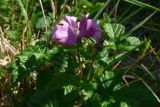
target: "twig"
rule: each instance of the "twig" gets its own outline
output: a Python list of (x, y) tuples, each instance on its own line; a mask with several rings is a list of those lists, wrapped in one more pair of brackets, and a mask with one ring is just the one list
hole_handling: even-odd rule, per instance
[(119, 65), (121, 62), (120, 60), (118, 63), (113, 66), (112, 70), (116, 69)]

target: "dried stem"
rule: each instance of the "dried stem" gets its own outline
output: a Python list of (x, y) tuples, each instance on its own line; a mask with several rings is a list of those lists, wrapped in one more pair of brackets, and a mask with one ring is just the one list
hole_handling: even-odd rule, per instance
[(27, 31), (27, 25), (26, 25), (23, 31), (22, 38), (22, 43), (21, 50), (23, 50), (25, 45), (25, 34)]
[(68, 0), (64, 0), (62, 11), (59, 17), (60, 20), (62, 17), (63, 17), (65, 9), (66, 9), (67, 1)]
[(56, 15), (56, 11), (55, 4), (53, 1), (54, 0), (50, 0), (51, 2), (52, 14), (53, 12), (54, 19), (53, 23), (55, 24)]
[(11, 45), (7, 39), (5, 39), (3, 35), (4, 35), (3, 31), (2, 30), (0, 26), (0, 49), (3, 53), (5, 50), (9, 52), (14, 56), (19, 52), (16, 52), (16, 49)]
[(55, 12), (55, 19), (57, 19), (57, 0), (54, 0), (54, 4)]
[[(39, 0), (39, 2), (41, 6), (42, 12), (44, 19), (45, 25), (47, 25), (46, 17), (44, 11), (43, 7), (42, 2), (43, 1)], [(47, 26), (45, 27), (46, 29), (47, 32)]]

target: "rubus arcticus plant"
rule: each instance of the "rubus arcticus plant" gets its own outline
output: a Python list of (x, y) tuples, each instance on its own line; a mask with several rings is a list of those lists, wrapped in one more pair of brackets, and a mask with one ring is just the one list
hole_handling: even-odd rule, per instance
[[(160, 100), (154, 92), (142, 78), (132, 72), (132, 68), (143, 56), (147, 49), (147, 45), (151, 42), (147, 40), (140, 41), (137, 37), (132, 36), (132, 32), (126, 33), (123, 25), (117, 23), (113, 23), (107, 14), (104, 14), (99, 20), (97, 18), (103, 10), (99, 11), (102, 7), (100, 3), (93, 5), (85, 0), (80, 1), (87, 6), (81, 6), (78, 3), (76, 6), (78, 10), (75, 9), (67, 10), (74, 13), (69, 16), (66, 14), (60, 14), (60, 8), (58, 7), (55, 11), (55, 22), (56, 24), (51, 32), (46, 32), (49, 36), (49, 40), (44, 37), (45, 39), (39, 39), (35, 44), (31, 44), (24, 48), (24, 50), (17, 55), (15, 61), (8, 64), (5, 69), (11, 72), (11, 84), (5, 86), (11, 98), (11, 102), (14, 107), (159, 107)], [(49, 16), (45, 17), (41, 17), (35, 25), (39, 31), (43, 32), (43, 27), (47, 31), (47, 27), (51, 25)], [(22, 10), (22, 14), (26, 16), (26, 29), (28, 28), (31, 33), (27, 33), (27, 35), (31, 36), (32, 31), (31, 29), (35, 23), (30, 24), (25, 9), (22, 4), (21, 0), (16, 0)], [(123, 65), (129, 55), (133, 52), (139, 56), (135, 61), (127, 66), (127, 67)], [(38, 17), (36, 13), (39, 5), (37, 4), (31, 18)], [(89, 9), (90, 17), (88, 14), (82, 15), (84, 13), (79, 9)], [(56, 5), (60, 6), (63, 2), (59, 0)], [(58, 17), (60, 20), (62, 15), (66, 15), (63, 19), (58, 22)], [(92, 11), (94, 8), (97, 13), (97, 15)], [(65, 3), (62, 7), (68, 7)], [(133, 31), (139, 27), (139, 25), (132, 30)], [(43, 26), (44, 18), (46, 22)], [(94, 19), (90, 18), (94, 16), (96, 17)], [(42, 38), (45, 34), (42, 33)], [(75, 0), (73, 3), (79, 1)], [(106, 5), (110, 0), (104, 4)], [(43, 2), (47, 4), (47, 1)], [(43, 8), (41, 7), (43, 12)]]
[[(92, 19), (88, 19), (86, 15), (83, 15), (79, 22), (78, 22), (74, 16), (66, 16), (54, 27), (50, 37), (52, 41), (57, 43), (48, 46), (48, 41), (41, 40), (34, 45), (27, 47), (23, 52), (18, 55), (15, 63), (8, 65), (8, 69), (12, 72), (13, 80), (13, 89), (18, 91), (17, 95), (13, 95), (13, 99), (14, 98), (18, 97), (20, 100), (13, 105), (18, 105), (32, 107), (69, 107), (73, 106), (92, 107), (136, 107), (158, 105), (157, 100), (152, 91), (147, 88), (143, 80), (136, 79), (135, 75), (133, 76), (135, 80), (133, 80), (130, 84), (124, 77), (129, 70), (130, 69), (119, 65), (121, 62), (126, 57), (132, 52), (138, 52), (139, 50), (144, 48), (144, 44), (146, 44), (146, 41), (141, 41), (137, 38), (125, 33), (125, 29), (123, 25), (114, 23), (101, 23), (105, 20), (99, 20), (99, 26), (96, 21)], [(22, 88), (17, 84), (21, 82), (21, 85), (26, 85)], [(25, 92), (26, 96), (20, 93), (21, 91)]]

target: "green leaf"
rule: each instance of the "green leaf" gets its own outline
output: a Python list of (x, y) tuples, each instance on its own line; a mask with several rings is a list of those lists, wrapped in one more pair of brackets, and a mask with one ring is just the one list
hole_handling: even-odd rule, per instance
[(93, 6), (92, 5), (92, 3), (87, 0), (81, 0), (80, 3), (82, 5), (85, 7)]
[(128, 103), (122, 102), (121, 101), (120, 107), (130, 107), (126, 104)]
[(84, 82), (82, 86), (83, 88), (81, 92), (84, 97), (84, 100), (89, 100), (87, 99), (91, 98), (94, 93), (94, 89), (98, 88), (97, 87), (97, 83), (91, 82), (93, 81), (87, 82), (89, 81), (84, 81)]
[(114, 73), (115, 71), (114, 76), (111, 83), (110, 84), (108, 88), (109, 88), (109, 90), (113, 91), (118, 87), (120, 87), (118, 86), (122, 83), (121, 79), (122, 80), (124, 73), (124, 69), (118, 69), (120, 70), (115, 70)]
[(136, 83), (132, 84), (128, 85), (130, 86), (125, 86), (113, 92), (113, 95), (116, 100), (116, 101), (125, 102), (130, 106), (133, 107), (142, 107), (142, 104), (144, 104), (143, 107), (146, 107), (148, 103), (149, 104), (153, 104), (158, 102), (156, 100), (155, 98), (151, 92), (145, 87), (141, 84), (142, 85), (138, 84), (135, 84)]
[(130, 44), (128, 45), (136, 45), (134, 46), (139, 45), (141, 44), (141, 42), (138, 38), (134, 37), (128, 37), (127, 39), (126, 37), (126, 42)]
[(58, 90), (63, 88), (63, 86), (74, 85), (78, 86), (80, 83), (80, 77), (75, 75), (65, 73), (61, 73), (59, 74), (54, 78), (52, 80), (49, 84), (46, 89), (48, 90), (52, 90), (53, 91)]
[(109, 34), (107, 35), (109, 38), (109, 40), (114, 41), (118, 38), (124, 34), (125, 30), (124, 26), (119, 24), (106, 24), (108, 23), (104, 24), (104, 27), (103, 25), (105, 33)]
[(63, 49), (56, 47), (53, 48), (46, 52), (46, 56), (47, 62), (52, 64), (54, 68), (53, 70), (56, 72), (58, 71), (59, 72), (65, 72), (65, 68), (69, 67), (68, 66), (67, 57), (65, 55), (65, 51)]
[(13, 30), (5, 30), (5, 32), (8, 38), (12, 41), (16, 41), (20, 39), (19, 34), (17, 31)]
[(48, 15), (46, 18), (46, 23), (44, 17), (38, 18), (35, 25), (37, 29), (42, 28), (48, 27), (51, 23), (51, 19)]
[(53, 80), (51, 79), (55, 77), (54, 76), (53, 72), (52, 72), (48, 70), (49, 71), (39, 71), (37, 78), (37, 84), (36, 85), (37, 89), (42, 90), (43, 88), (44, 90), (47, 85), (48, 85), (49, 81)]
[(105, 23), (111, 23), (111, 19), (107, 13), (104, 13), (103, 16), (103, 18), (101, 19), (99, 24), (102, 26), (104, 26)]
[(43, 62), (45, 60), (41, 60), (45, 58), (45, 54), (43, 53), (44, 51), (43, 45), (39, 46), (38, 44), (34, 46), (32, 45), (29, 46), (24, 49), (23, 52), (22, 52), (18, 55), (17, 56), (15, 63), (13, 65), (15, 66), (12, 66), (12, 71), (11, 69), (14, 78), (12, 79), (14, 79), (13, 82), (16, 83), (29, 76), (31, 72), (33, 72), (39, 64)]
[(105, 71), (101, 76), (100, 78), (99, 78), (101, 82), (102, 82), (105, 87), (109, 87), (112, 82), (114, 77), (114, 73), (110, 71)]
[(139, 48), (137, 47), (141, 45), (141, 42), (138, 38), (129, 36), (130, 37), (128, 37), (122, 41), (120, 42), (122, 43), (117, 44), (117, 47), (115, 47), (119, 50), (124, 50), (131, 51), (137, 48)]
[(86, 101), (82, 103), (81, 107), (101, 107), (100, 103), (100, 99), (98, 95), (99, 94), (94, 94), (93, 96)]
[[(78, 87), (80, 84), (80, 77), (76, 75), (65, 73), (61, 73), (59, 74), (58, 74), (54, 77), (50, 78), (47, 85), (44, 85), (44, 87), (40, 89), (42, 90), (36, 89), (36, 91), (30, 98), (28, 102), (28, 106), (31, 107), (46, 107), (46, 104), (49, 107), (61, 107), (65, 105), (67, 107), (73, 106), (75, 99), (77, 99), (78, 95), (78, 91), (73, 89), (74, 87)], [(66, 87), (70, 87), (71, 88), (70, 86), (72, 86), (72, 87), (66, 94)], [(43, 78), (43, 76), (42, 74), (40, 80), (42, 84), (43, 83), (41, 79)], [(47, 72), (45, 75), (47, 76)]]
[(45, 56), (45, 54), (43, 53), (33, 53), (33, 54), (37, 60), (43, 59)]
[(31, 96), (27, 103), (28, 107), (59, 107), (59, 104), (57, 103), (59, 103), (56, 99), (56, 97), (54, 93), (52, 93), (48, 94), (42, 91), (36, 91), (36, 93)]

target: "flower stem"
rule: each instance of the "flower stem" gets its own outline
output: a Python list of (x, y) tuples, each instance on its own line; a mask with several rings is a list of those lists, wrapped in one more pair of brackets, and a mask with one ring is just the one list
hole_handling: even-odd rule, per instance
[(90, 67), (89, 72), (87, 78), (87, 80), (93, 79), (94, 77), (94, 72), (92, 71), (93, 69), (93, 64), (95, 59), (98, 52), (98, 49), (96, 49), (94, 54), (92, 58), (91, 57), (91, 62), (89, 66)]
[(79, 72), (78, 73), (82, 76), (83, 76), (82, 65), (82, 63), (80, 57), (80, 53), (79, 46), (81, 42), (78, 42), (77, 45), (77, 54), (79, 66)]

